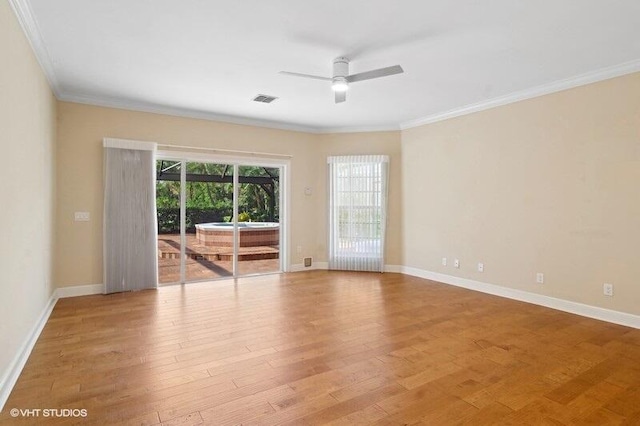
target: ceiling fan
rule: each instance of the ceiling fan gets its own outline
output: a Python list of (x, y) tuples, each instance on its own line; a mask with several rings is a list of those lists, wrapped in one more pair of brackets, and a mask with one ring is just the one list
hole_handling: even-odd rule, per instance
[(349, 75), (349, 59), (345, 57), (339, 57), (333, 60), (333, 78), (285, 71), (280, 71), (280, 74), (289, 75), (298, 77), (309, 78), (332, 82), (332, 89), (335, 94), (335, 103), (340, 103), (346, 101), (346, 93), (350, 83), (373, 79), (403, 73), (402, 67), (398, 65), (377, 69), (356, 74)]

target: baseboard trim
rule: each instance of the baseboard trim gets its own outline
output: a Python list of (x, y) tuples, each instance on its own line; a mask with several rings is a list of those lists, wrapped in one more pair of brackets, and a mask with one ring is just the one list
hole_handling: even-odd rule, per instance
[(303, 271), (320, 270), (327, 270), (328, 268), (328, 262), (313, 262), (311, 267), (305, 267), (304, 264), (291, 264), (289, 272), (299, 272)]
[(384, 268), (384, 272), (391, 273), (403, 273), (404, 267), (401, 265), (385, 265)]
[[(385, 265), (384, 272), (393, 273), (401, 273), (442, 283), (511, 299), (547, 307), (587, 317), (634, 328), (640, 329), (640, 316), (636, 315), (552, 297), (497, 285), (401, 265)], [(104, 293), (104, 284), (92, 284), (88, 285), (58, 288), (54, 293), (45, 311), (41, 317), (33, 333), (37, 330), (37, 335), (31, 335), (29, 341), (33, 340), (25, 358), (22, 362), (21, 370), (42, 328), (46, 322), (57, 299), (71, 297), (100, 294)], [(291, 265), (290, 272), (295, 272), (328, 269), (328, 262), (314, 262), (311, 267), (306, 267), (302, 264)], [(3, 395), (4, 380), (0, 385), (0, 399)]]
[(0, 380), (0, 411), (2, 411), (6, 402), (10, 395), (41, 333), (49, 318), (58, 299), (63, 298), (73, 297), (97, 294), (102, 294), (104, 289), (103, 284), (94, 284), (92, 285), (87, 285), (57, 288), (52, 294), (36, 323), (21, 346), (9, 367)]
[(473, 280), (405, 266), (401, 272), (405, 274), (438, 282), (511, 299), (525, 302), (595, 319), (630, 327), (640, 329), (640, 316), (636, 315), (566, 300), (506, 287)]
[(18, 351), (12, 362), (0, 381), (0, 411), (2, 411), (7, 400), (20, 375), (41, 332), (47, 322), (54, 307), (57, 301), (55, 290), (48, 301), (36, 323), (27, 336), (27, 337)]
[[(316, 262), (310, 267), (306, 267), (302, 264), (297, 264), (291, 265), (289, 272), (295, 272), (315, 270), (328, 270), (328, 262)], [(403, 265), (384, 265), (384, 272), (393, 273), (403, 273), (404, 269)]]
[[(306, 267), (302, 264), (295, 264), (291, 265), (289, 272), (296, 272), (314, 270), (328, 270), (328, 262), (314, 262), (311, 267)], [(400, 265), (384, 265), (384, 272), (395, 273), (402, 273), (404, 267)]]
[(104, 294), (104, 284), (89, 284), (91, 285), (86, 285), (66, 287), (60, 287), (56, 290), (55, 294), (57, 298), (65, 298), (82, 296), (100, 294)]

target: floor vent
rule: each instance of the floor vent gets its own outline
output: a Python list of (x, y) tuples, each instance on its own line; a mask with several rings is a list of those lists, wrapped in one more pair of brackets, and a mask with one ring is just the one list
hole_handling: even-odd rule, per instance
[(266, 95), (260, 94), (253, 98), (253, 101), (263, 103), (270, 103), (277, 99), (277, 97)]

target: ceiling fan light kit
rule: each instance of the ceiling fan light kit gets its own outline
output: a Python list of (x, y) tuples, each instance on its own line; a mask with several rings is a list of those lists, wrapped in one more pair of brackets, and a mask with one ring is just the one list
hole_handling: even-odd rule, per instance
[(332, 88), (334, 92), (343, 92), (347, 91), (349, 87), (346, 78), (341, 77), (337, 77), (333, 79)]
[(340, 103), (346, 101), (346, 93), (349, 87), (349, 83), (373, 79), (402, 73), (404, 72), (401, 66), (399, 65), (368, 71), (361, 73), (349, 75), (349, 59), (345, 57), (339, 57), (333, 60), (333, 75), (331, 78), (292, 72), (282, 71), (279, 73), (287, 75), (322, 80), (331, 82), (331, 87), (335, 95), (335, 103)]

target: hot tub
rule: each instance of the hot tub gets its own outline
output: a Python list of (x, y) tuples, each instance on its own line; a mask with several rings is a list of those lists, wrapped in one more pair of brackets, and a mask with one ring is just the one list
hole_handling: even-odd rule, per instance
[[(239, 237), (239, 247), (279, 246), (279, 223), (267, 222), (242, 222), (238, 223)], [(197, 238), (200, 243), (206, 246), (227, 247), (233, 247), (233, 223), (218, 222), (216, 223), (204, 223), (195, 225)]]

